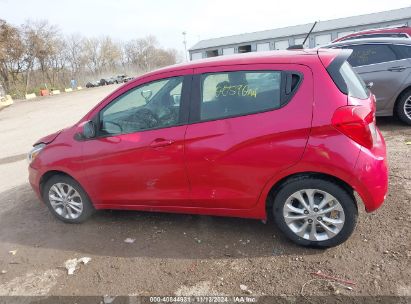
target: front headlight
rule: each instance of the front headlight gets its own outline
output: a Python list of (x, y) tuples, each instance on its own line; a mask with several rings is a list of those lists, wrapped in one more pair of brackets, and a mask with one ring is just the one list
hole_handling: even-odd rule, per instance
[(42, 144), (35, 145), (29, 153), (28, 152), (27, 159), (30, 164), (38, 155), (41, 151), (46, 145), (47, 144), (40, 143)]

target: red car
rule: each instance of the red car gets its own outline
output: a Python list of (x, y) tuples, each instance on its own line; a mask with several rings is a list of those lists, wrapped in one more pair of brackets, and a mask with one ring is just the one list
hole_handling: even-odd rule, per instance
[(399, 38), (411, 38), (411, 27), (403, 26), (398, 27), (382, 28), (359, 31), (345, 36), (344, 36), (334, 40), (333, 42), (336, 42), (356, 39), (369, 38), (380, 38), (384, 37)]
[(29, 154), (29, 180), (34, 190), (58, 219), (70, 223), (82, 222), (97, 209), (120, 209), (184, 213), (251, 218), (264, 220), (272, 216), (280, 229), (292, 240), (300, 245), (322, 247), (334, 246), (345, 241), (353, 231), (357, 220), (357, 204), (353, 192), (358, 192), (368, 212), (376, 210), (384, 201), (387, 190), (387, 170), (385, 142), (375, 123), (375, 97), (370, 93), (346, 60), (350, 56), (351, 50), (320, 49), (254, 53), (209, 59), (173, 66), (149, 73), (124, 85), (99, 103), (75, 125), (40, 139)]

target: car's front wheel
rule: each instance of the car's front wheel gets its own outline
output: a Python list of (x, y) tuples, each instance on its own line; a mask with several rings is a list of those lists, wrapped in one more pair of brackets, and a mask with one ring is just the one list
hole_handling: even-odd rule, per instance
[(94, 209), (86, 193), (76, 181), (70, 177), (65, 175), (54, 175), (46, 182), (43, 188), (43, 198), (46, 204), (54, 216), (55, 216), (62, 221), (68, 223), (81, 223), (91, 216), (94, 211)]
[(402, 94), (402, 95), (398, 101), (396, 107), (396, 111), (399, 119), (405, 123), (409, 125), (411, 125), (411, 90), (409, 90), (404, 94)]
[(327, 180), (305, 176), (288, 181), (282, 185), (274, 198), (273, 207), (274, 218), (277, 225), (284, 233), (287, 237), (299, 245), (313, 247), (319, 247), (323, 248), (332, 247), (340, 244), (347, 240), (352, 233), (356, 225), (358, 213), (354, 198), (347, 191), (337, 184)]

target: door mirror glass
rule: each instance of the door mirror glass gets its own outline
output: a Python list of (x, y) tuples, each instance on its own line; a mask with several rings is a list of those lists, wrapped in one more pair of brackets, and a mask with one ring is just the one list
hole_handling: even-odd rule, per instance
[(94, 138), (96, 134), (96, 130), (95, 125), (92, 121), (89, 121), (84, 124), (82, 134), (83, 138), (87, 139)]

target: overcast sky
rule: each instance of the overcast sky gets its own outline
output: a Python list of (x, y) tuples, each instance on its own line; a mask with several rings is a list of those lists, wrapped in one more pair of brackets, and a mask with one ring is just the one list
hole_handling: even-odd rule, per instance
[(410, 0), (343, 0), (296, 0), (290, 1), (256, 0), (173, 0), (72, 0), (68, 1), (50, 0), (0, 0), (0, 19), (4, 19), (13, 24), (18, 25), (29, 19), (36, 20), (47, 19), (53, 24), (57, 24), (63, 33), (80, 33), (86, 37), (108, 35), (117, 40), (127, 40), (143, 37), (149, 34), (155, 35), (162, 46), (183, 50), (182, 37), (182, 32), (187, 31), (187, 46), (191, 46), (201, 39), (213, 38), (222, 36), (269, 29), (313, 22), (317, 20), (323, 21), (331, 19), (406, 7), (411, 5)]

